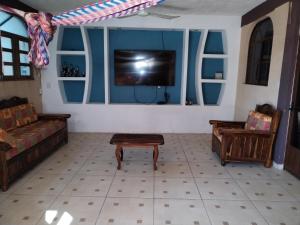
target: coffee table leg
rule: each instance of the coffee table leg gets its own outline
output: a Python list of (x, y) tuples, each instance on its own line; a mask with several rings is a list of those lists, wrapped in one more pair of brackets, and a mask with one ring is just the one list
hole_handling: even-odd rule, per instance
[(122, 147), (118, 145), (117, 144), (115, 153), (117, 160), (118, 164), (117, 169), (120, 170), (121, 168), (121, 155)]
[(155, 170), (157, 170), (157, 162), (159, 154), (158, 147), (158, 145), (154, 145), (153, 160), (154, 171)]

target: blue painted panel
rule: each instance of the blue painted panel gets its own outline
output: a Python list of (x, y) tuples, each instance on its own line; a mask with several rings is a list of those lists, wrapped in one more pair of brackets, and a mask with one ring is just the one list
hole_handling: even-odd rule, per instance
[(91, 90), (89, 102), (92, 103), (104, 103), (105, 101), (104, 74), (104, 34), (102, 29), (88, 29), (88, 36), (90, 41), (92, 58), (92, 77)]
[(196, 91), (195, 81), (196, 75), (196, 59), (199, 43), (201, 36), (201, 32), (197, 31), (191, 31), (189, 34), (189, 48), (188, 63), (188, 67), (187, 86), (187, 93), (186, 100), (191, 101), (192, 101), (193, 104), (198, 104), (197, 100)]
[[(156, 90), (156, 87), (142, 86), (138, 86), (134, 88), (134, 86), (115, 86), (114, 63), (114, 50), (126, 50), (130, 49), (135, 50), (176, 50), (176, 63), (175, 86), (170, 86), (166, 88), (168, 93), (170, 94), (170, 99), (169, 103), (174, 104), (180, 104), (181, 90), (182, 61), (183, 49), (183, 32), (179, 31), (160, 31), (138, 30), (120, 30), (109, 30), (109, 49), (110, 71), (110, 99), (111, 103), (154, 103), (164, 100), (164, 95), (165, 87)], [(157, 90), (157, 99), (153, 101), (155, 95)]]
[(224, 59), (217, 59), (205, 58), (203, 59), (202, 70), (202, 79), (215, 79), (215, 74), (216, 72), (221, 73), (224, 75)]
[[(71, 67), (79, 67), (80, 74), (84, 73), (85, 75), (86, 69), (85, 60), (85, 56), (66, 55), (62, 55), (61, 57), (61, 61), (62, 65), (67, 64)], [(60, 70), (61, 72), (61, 68), (59, 68)]]
[(218, 102), (222, 86), (222, 84), (218, 83), (202, 83), (203, 96), (204, 100), (204, 104), (207, 105), (216, 105)]
[(83, 41), (81, 32), (80, 28), (64, 28), (61, 50), (70, 51), (83, 51), (84, 49)]
[(64, 88), (65, 92), (66, 99), (68, 103), (82, 103), (83, 101), (84, 92), (85, 82), (83, 81), (63, 81)]
[(207, 54), (224, 54), (224, 48), (222, 34), (221, 32), (208, 32), (207, 41), (206, 41), (204, 53)]

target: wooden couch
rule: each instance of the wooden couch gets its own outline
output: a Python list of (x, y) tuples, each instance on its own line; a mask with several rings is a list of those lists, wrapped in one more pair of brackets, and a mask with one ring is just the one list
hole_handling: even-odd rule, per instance
[(13, 99), (0, 101), (0, 184), (3, 191), (7, 190), (9, 185), (20, 176), (33, 167), (58, 148), (59, 146), (68, 142), (68, 138), (67, 119), (71, 116), (68, 114), (59, 115), (51, 114), (36, 114), (34, 107), (30, 104), (28, 104), (28, 100), (15, 97)]
[(241, 162), (245, 161), (250, 162), (260, 162), (264, 164), (264, 166), (268, 168), (272, 166), (272, 158), (273, 146), (276, 136), (279, 125), (280, 117), (280, 112), (276, 110), (270, 105), (266, 104), (261, 106), (257, 106), (255, 111), (272, 117), (272, 120), (269, 131), (253, 130), (245, 129), (246, 122), (237, 122), (225, 121), (211, 120), (209, 124), (213, 125), (212, 140), (212, 151), (217, 153), (221, 159), (221, 163), (223, 166), (228, 162)]

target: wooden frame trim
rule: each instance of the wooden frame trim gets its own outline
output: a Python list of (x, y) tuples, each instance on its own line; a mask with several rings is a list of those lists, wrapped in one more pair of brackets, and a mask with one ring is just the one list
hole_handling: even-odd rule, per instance
[(299, 18), (300, 8), (300, 0), (292, 0), (292, 5), (290, 13), (290, 19), (287, 26), (287, 30), (285, 44), (281, 75), (277, 108), (282, 112), (282, 116), (277, 137), (275, 148), (275, 162), (279, 164), (283, 164), (288, 143), (288, 131), (290, 119), (290, 112), (289, 110), (292, 99), (292, 95), (294, 78), (296, 70), (298, 49), (299, 43), (300, 17)]
[[(8, 65), (13, 67), (13, 76), (5, 76), (2, 74), (0, 74), (0, 82), (3, 81), (10, 81), (29, 80), (34, 80), (33, 72), (33, 68), (31, 64), (29, 63), (21, 63), (20, 60), (20, 54), (28, 54), (29, 51), (24, 51), (19, 49), (19, 41), (27, 42), (30, 50), (30, 39), (16, 34), (8, 33), (10, 32), (1, 31), (1, 37), (6, 37), (11, 39), (11, 43), (12, 47), (11, 49), (4, 48), (0, 49), (0, 68), (2, 72), (3, 70), (2, 65)], [(2, 62), (2, 51), (9, 52), (12, 54), (12, 62)], [(30, 68), (30, 75), (28, 76), (22, 76), (21, 73), (21, 66), (25, 66)]]
[(250, 11), (242, 16), (241, 27), (242, 25), (242, 27), (251, 23), (264, 16), (268, 14), (278, 7), (290, 1), (294, 1), (292, 0), (267, 0), (267, 1), (261, 4)]
[(39, 11), (35, 9), (17, 0), (8, 0), (10, 1), (4, 0), (0, 0), (0, 4), (4, 5), (17, 9), (27, 12), (33, 12), (37, 13)]

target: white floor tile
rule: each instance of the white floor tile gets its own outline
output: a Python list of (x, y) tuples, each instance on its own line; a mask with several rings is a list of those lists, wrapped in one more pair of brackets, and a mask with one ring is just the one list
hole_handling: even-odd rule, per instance
[(98, 221), (96, 225), (131, 225), (136, 224), (153, 225), (153, 199), (143, 199), (121, 198), (106, 198), (105, 202)]
[(164, 198), (183, 199), (200, 199), (200, 196), (193, 178), (170, 178), (156, 177), (155, 180), (155, 192), (154, 197), (157, 198)]
[(154, 203), (154, 224), (157, 225), (169, 224), (176, 225), (210, 225), (209, 219), (204, 208), (202, 200), (186, 200), (160, 199), (156, 199)]
[(207, 211), (210, 219), (213, 225), (268, 225), (264, 218), (260, 214), (250, 201), (235, 201), (213, 200), (204, 200), (204, 204)]

